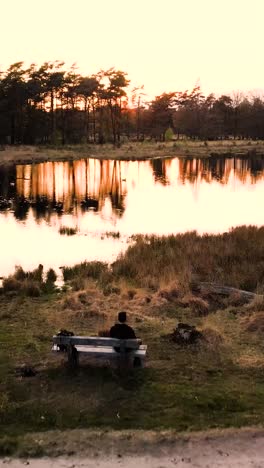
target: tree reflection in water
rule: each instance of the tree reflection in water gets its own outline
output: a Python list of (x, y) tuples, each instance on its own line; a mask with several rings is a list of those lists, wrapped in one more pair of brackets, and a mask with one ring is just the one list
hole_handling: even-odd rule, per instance
[[(48, 162), (4, 167), (0, 166), (0, 228), (1, 245), (8, 247), (1, 250), (0, 277), (13, 272), (15, 265), (21, 264), (26, 270), (35, 268), (38, 263), (43, 263), (45, 268), (55, 268), (58, 273), (61, 265), (71, 265), (87, 260), (114, 261), (118, 254), (126, 249), (133, 234), (151, 234), (164, 235), (195, 230), (201, 233), (224, 232), (234, 226), (245, 224), (264, 225), (262, 203), (264, 192), (264, 159), (255, 156), (251, 159), (213, 157), (206, 159), (175, 158), (166, 160), (128, 161), (120, 161), (85, 159), (68, 162)], [(61, 236), (61, 228), (72, 229), (75, 235), (69, 236)], [(116, 236), (107, 236), (112, 232)]]
[(0, 211), (12, 209), (17, 220), (25, 220), (31, 207), (36, 221), (42, 219), (49, 220), (51, 213), (76, 215), (91, 211), (101, 213), (107, 201), (110, 201), (111, 216), (118, 219), (122, 217), (126, 208), (126, 198), (128, 189), (130, 190), (138, 183), (135, 168), (145, 167), (144, 177), (151, 173), (154, 181), (163, 185), (191, 183), (217, 181), (222, 184), (228, 184), (231, 174), (242, 183), (249, 182), (254, 185), (258, 180), (263, 179), (264, 165), (264, 158), (257, 156), (251, 159), (213, 157), (202, 159), (194, 158), (160, 159), (138, 162), (86, 159), (67, 162), (51, 162), (11, 166), (0, 166)]

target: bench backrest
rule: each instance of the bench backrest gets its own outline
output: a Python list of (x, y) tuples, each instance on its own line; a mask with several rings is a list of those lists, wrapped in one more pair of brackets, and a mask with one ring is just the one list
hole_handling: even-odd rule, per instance
[(68, 345), (76, 345), (97, 346), (99, 347), (108, 346), (124, 348), (125, 347), (133, 349), (138, 349), (141, 343), (141, 339), (132, 339), (122, 340), (114, 338), (102, 337), (78, 336), (59, 336), (55, 335), (52, 340), (54, 344)]

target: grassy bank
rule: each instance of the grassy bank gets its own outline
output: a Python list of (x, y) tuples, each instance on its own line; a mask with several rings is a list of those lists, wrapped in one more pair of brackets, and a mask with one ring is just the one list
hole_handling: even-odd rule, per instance
[(100, 145), (85, 145), (59, 146), (55, 147), (47, 146), (5, 146), (0, 152), (0, 164), (14, 163), (29, 163), (34, 162), (70, 160), (81, 158), (95, 158), (106, 159), (129, 160), (143, 160), (155, 158), (188, 157), (200, 157), (220, 156), (253, 157), (257, 155), (264, 155), (264, 141), (247, 141), (231, 140), (207, 142), (183, 140), (163, 143), (146, 142), (138, 143), (123, 143), (119, 149), (110, 144)]
[[(217, 297), (204, 293), (199, 295), (192, 290), (191, 280), (209, 280), (244, 288), (247, 283), (253, 290), (263, 291), (264, 229), (242, 227), (222, 236), (198, 236), (194, 233), (166, 238), (139, 238), (112, 267), (98, 262), (86, 263), (64, 270), (66, 285), (63, 291), (57, 291), (53, 286), (56, 278), (50, 274), (48, 285), (39, 268), (31, 275), (19, 269), (15, 276), (4, 281), (0, 297), (0, 453), (26, 452), (41, 454), (40, 435), (33, 446), (20, 445), (21, 436), (28, 433), (73, 429), (172, 429), (178, 431), (192, 431), (220, 427), (237, 427), (264, 424), (264, 367), (263, 360), (264, 302), (261, 296), (248, 305), (239, 296)], [(146, 369), (139, 369), (123, 376), (110, 367), (96, 367), (86, 362), (74, 373), (67, 368), (62, 357), (50, 355), (51, 336), (62, 327), (80, 334), (95, 334), (109, 328), (116, 318), (116, 312), (123, 309), (128, 312), (129, 321), (148, 348), (148, 361)], [(195, 325), (206, 337), (199, 345), (181, 346), (172, 341), (171, 334), (179, 321)], [(23, 364), (33, 367), (37, 371), (35, 376), (23, 377)]]

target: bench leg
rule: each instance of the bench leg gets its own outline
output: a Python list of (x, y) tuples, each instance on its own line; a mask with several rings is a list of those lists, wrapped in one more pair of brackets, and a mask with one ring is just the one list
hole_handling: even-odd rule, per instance
[(125, 373), (133, 368), (133, 358), (130, 353), (120, 353), (118, 361), (118, 367), (121, 372), (121, 373)]
[(135, 358), (134, 356), (133, 364), (133, 368), (141, 368), (143, 367), (143, 363), (140, 357), (136, 356)]
[(74, 369), (78, 367), (79, 361), (78, 356), (78, 352), (76, 349), (74, 345), (70, 344), (67, 347), (68, 363), (70, 367), (70, 368)]

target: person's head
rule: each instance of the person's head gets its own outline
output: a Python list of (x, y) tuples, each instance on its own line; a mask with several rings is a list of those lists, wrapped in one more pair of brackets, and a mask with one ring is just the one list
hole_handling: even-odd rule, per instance
[(126, 312), (124, 311), (122, 311), (118, 313), (118, 320), (120, 323), (124, 323), (126, 322), (126, 318), (127, 318), (126, 316)]

